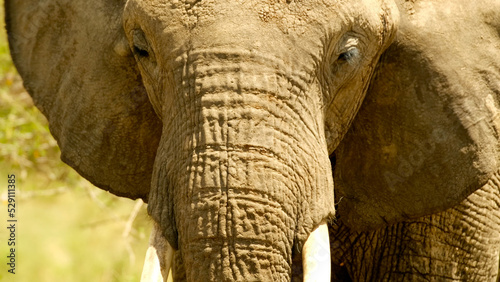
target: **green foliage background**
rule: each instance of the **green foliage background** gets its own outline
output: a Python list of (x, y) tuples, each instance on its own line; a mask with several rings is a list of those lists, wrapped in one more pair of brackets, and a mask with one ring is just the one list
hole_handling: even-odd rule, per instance
[[(22, 87), (22, 83), (11, 61), (3, 22), (4, 14), (0, 8), (0, 20), (2, 27), (0, 31), (0, 191), (1, 195), (0, 216), (0, 281), (139, 281), (151, 226), (151, 221), (146, 217), (145, 203), (118, 198), (94, 187), (61, 161), (59, 157), (60, 153), (56, 142), (49, 132), (46, 120), (34, 106), (29, 96)], [(7, 174), (15, 174), (17, 180), (16, 203), (17, 232), (16, 237), (16, 275), (7, 272), (6, 257), (9, 253), (7, 222)], [(4, 0), (0, 0), (1, 7)]]

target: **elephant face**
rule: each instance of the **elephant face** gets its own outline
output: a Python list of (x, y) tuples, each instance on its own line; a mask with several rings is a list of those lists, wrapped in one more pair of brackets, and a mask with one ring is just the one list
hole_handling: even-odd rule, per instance
[[(181, 252), (189, 280), (288, 280), (292, 272), (292, 257), (305, 246), (312, 231), (334, 215), (333, 181), (336, 185), (341, 220), (360, 229), (443, 210), (459, 202), (486, 182), (500, 162), (498, 139), (498, 41), (498, 7), (484, 0), (478, 5), (457, 1), (456, 5), (432, 1), (385, 1), (381, 0), (327, 1), (140, 1), (6, 0), (6, 20), (12, 57), (33, 100), (46, 117), (62, 151), (61, 158), (97, 186), (120, 196), (148, 200), (148, 210), (169, 243)], [(329, 157), (335, 151), (336, 166), (333, 175)], [(491, 62), (480, 67), (472, 66), (471, 62)], [(482, 49), (469, 42), (482, 42)], [(401, 29), (393, 43), (397, 25)], [(467, 20), (455, 21), (456, 14)], [(459, 59), (452, 57), (460, 49)]]
[[(42, 79), (29, 64), (18, 64), (37, 105), (53, 121), (51, 128), (63, 150), (63, 159), (99, 186), (120, 195), (145, 198), (148, 202), (148, 210), (171, 245), (181, 251), (189, 280), (195, 280), (201, 271), (211, 280), (281, 280), (290, 278), (293, 250), (301, 250), (311, 231), (334, 216), (333, 182), (329, 157), (346, 131), (360, 105), (379, 56), (393, 39), (398, 15), (395, 5), (388, 1), (257, 1), (114, 1), (94, 1), (92, 13), (85, 5), (62, 0), (41, 1), (38, 11), (27, 4), (6, 3), (13, 16), (7, 21), (13, 31), (26, 16), (38, 20), (35, 42), (11, 36), (12, 49), (52, 54), (50, 49), (57, 41), (62, 56), (54, 55), (51, 62), (56, 69), (50, 79)], [(103, 174), (95, 169), (96, 163), (107, 168)], [(52, 22), (47, 24), (46, 10), (51, 10)], [(50, 99), (39, 91), (52, 93)], [(19, 30), (19, 34), (28, 33), (32, 30)]]
[[(171, 245), (181, 250), (189, 278), (194, 280), (200, 271), (209, 269), (209, 279), (247, 279), (246, 272), (251, 272), (259, 280), (290, 278), (292, 249), (301, 247), (314, 228), (334, 215), (333, 183), (329, 155), (340, 140), (359, 107), (378, 57), (392, 39), (394, 19), (384, 3), (361, 1), (347, 14), (348, 7), (338, 1), (303, 3), (270, 3), (266, 1), (251, 1), (243, 3), (222, 1), (188, 3), (163, 1), (131, 1), (127, 2), (124, 14), (124, 28), (153, 108), (162, 121), (162, 133), (154, 166), (148, 209), (155, 221), (159, 223)], [(225, 267), (224, 262), (238, 265), (233, 268)]]
[[(127, 1), (124, 14), (124, 27), (130, 46), (136, 59), (153, 107), (165, 125), (185, 109), (192, 100), (182, 101), (182, 95), (188, 95), (189, 91), (198, 98), (210, 91), (216, 97), (224, 97), (230, 93), (268, 93), (274, 100), (271, 104), (290, 102), (291, 110), (299, 115), (291, 117), (295, 122), (310, 123), (315, 139), (325, 139), (318, 135), (326, 131), (329, 154), (341, 140), (360, 105), (378, 57), (392, 40), (398, 15), (394, 4), (390, 5), (381, 1), (357, 1), (347, 5), (338, 1), (324, 1), (301, 3), (277, 3), (262, 1), (241, 3), (211, 2)], [(238, 98), (228, 96), (226, 101), (247, 104), (246, 98)], [(309, 112), (307, 117), (299, 114)], [(220, 91), (226, 95), (217, 95)]]

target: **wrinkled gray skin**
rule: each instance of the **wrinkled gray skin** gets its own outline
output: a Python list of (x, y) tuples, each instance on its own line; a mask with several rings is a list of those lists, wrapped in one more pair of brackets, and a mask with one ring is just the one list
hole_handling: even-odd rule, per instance
[(330, 226), (332, 265), (332, 281), (493, 281), (498, 281), (500, 238), (500, 176), (497, 174), (483, 187), (471, 195), (460, 204), (443, 212), (413, 220), (408, 220), (369, 232), (354, 232), (340, 221), (336, 224)]
[[(281, 281), (301, 278), (301, 249), (311, 232), (323, 221), (330, 221), (332, 278), (359, 281), (402, 280), (441, 280), (494, 281), (497, 277), (500, 242), (500, 198), (497, 172), (499, 163), (500, 21), (498, 1), (409, 1), (369, 0), (279, 1), (97, 0), (85, 1), (66, 0), (20, 1), (8, 0), (5, 4), (11, 54), (29, 92), (46, 117), (62, 151), (62, 159), (97, 186), (118, 195), (148, 201), (148, 211), (176, 251), (175, 277), (192, 281)], [(333, 221), (335, 202), (339, 207)]]
[[(499, 130), (498, 101), (500, 93), (500, 1), (445, 1), (413, 1), (399, 4), (401, 16), (400, 27), (396, 40), (382, 56), (362, 107), (348, 133), (336, 151), (335, 183), (337, 188), (336, 199), (339, 204), (337, 220), (330, 228), (333, 281), (500, 281), (498, 274), (500, 246), (500, 178), (498, 172), (498, 137)], [(436, 209), (434, 214), (412, 219), (413, 215), (431, 213), (433, 203), (447, 201), (459, 192), (455, 187), (481, 188), (470, 195), (467, 188), (464, 192), (469, 197), (446, 209)], [(376, 219), (364, 219), (364, 226), (354, 224), (364, 214), (384, 214), (383, 219), (393, 224), (382, 228), (372, 228)], [(401, 193), (408, 193), (407, 200), (391, 203), (407, 215), (381, 211)], [(478, 182), (470, 182), (471, 175), (476, 175)], [(396, 224), (398, 216), (405, 220)], [(465, 157), (475, 151), (471, 159)], [(361, 177), (356, 170), (365, 172)], [(419, 207), (428, 212), (418, 212)], [(384, 181), (387, 189), (381, 188)], [(363, 157), (356, 156), (362, 151)]]

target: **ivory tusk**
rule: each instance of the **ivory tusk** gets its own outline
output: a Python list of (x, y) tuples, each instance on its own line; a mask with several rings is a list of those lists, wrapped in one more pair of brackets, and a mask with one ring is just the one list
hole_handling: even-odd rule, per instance
[(330, 281), (331, 273), (331, 263), (329, 239), (328, 228), (326, 223), (323, 223), (316, 228), (309, 236), (302, 249), (303, 271), (303, 282), (322, 281)]
[(172, 264), (174, 251), (168, 242), (163, 236), (160, 227), (155, 223), (154, 223), (150, 237), (148, 250), (147, 251), (142, 274), (141, 277), (141, 282), (162, 282), (167, 281), (170, 270)]

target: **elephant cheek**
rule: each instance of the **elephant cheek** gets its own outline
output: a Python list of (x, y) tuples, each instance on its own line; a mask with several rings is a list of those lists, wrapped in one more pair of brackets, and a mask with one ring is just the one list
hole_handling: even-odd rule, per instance
[[(172, 115), (174, 119), (165, 123), (156, 162), (148, 209), (153, 218), (160, 224), (172, 246), (181, 250), (188, 280), (199, 280), (200, 273), (206, 273), (209, 280), (247, 280), (274, 281), (289, 280), (291, 272), (292, 250), (300, 249), (314, 228), (334, 214), (333, 183), (322, 123), (322, 117), (317, 115), (317, 104), (308, 96), (293, 95), (289, 89), (281, 89), (277, 86), (287, 83), (261, 83), (256, 86), (249, 86), (244, 82), (257, 81), (258, 74), (238, 74), (237, 79), (221, 70), (220, 74), (195, 78), (197, 88), (182, 92), (178, 96), (176, 108), (183, 109)], [(223, 82), (240, 81), (240, 85), (231, 86)], [(284, 97), (294, 97), (294, 102)]]

